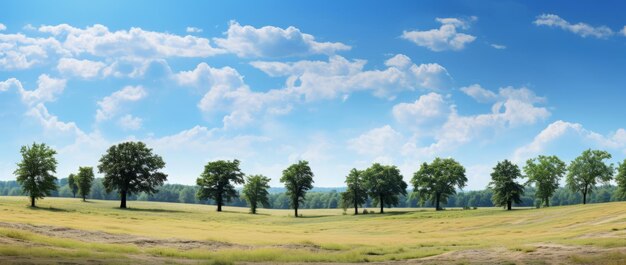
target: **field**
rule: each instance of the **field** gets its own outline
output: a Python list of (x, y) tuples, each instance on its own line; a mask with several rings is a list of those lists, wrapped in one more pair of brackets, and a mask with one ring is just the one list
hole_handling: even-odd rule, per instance
[(0, 197), (0, 263), (39, 264), (59, 263), (68, 264), (224, 264), (257, 262), (274, 263), (282, 262), (303, 263), (354, 263), (363, 262), (393, 264), (626, 264), (626, 202), (556, 207), (541, 209), (518, 209), (508, 212), (496, 207), (473, 210), (450, 209), (442, 212), (423, 209), (389, 209), (387, 214), (344, 215), (342, 209), (322, 210), (302, 210), (303, 218), (293, 218), (292, 211), (260, 209), (258, 215), (251, 215), (246, 208), (225, 207), (225, 212), (217, 213), (214, 206), (130, 201), (128, 210), (117, 209), (119, 201), (95, 201), (82, 202), (78, 199), (50, 198), (38, 201), (38, 208), (29, 208), (26, 197)]

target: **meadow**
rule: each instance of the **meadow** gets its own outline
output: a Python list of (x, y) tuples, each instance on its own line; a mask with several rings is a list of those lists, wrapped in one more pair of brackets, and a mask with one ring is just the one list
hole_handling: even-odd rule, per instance
[(382, 214), (351, 215), (350, 208), (345, 215), (342, 209), (301, 209), (302, 218), (294, 218), (291, 210), (260, 209), (257, 215), (248, 214), (248, 208), (226, 207), (219, 214), (212, 205), (129, 201), (129, 209), (119, 209), (117, 201), (90, 200), (86, 202), (69, 198), (48, 198), (38, 201), (38, 208), (30, 208), (26, 197), (0, 197), (0, 263), (39, 264), (59, 263), (68, 264), (231, 264), (255, 262), (274, 263), (359, 263), (364, 262), (390, 264), (626, 264), (626, 202), (618, 202), (533, 209), (528, 208), (505, 211), (500, 208), (481, 208), (473, 210), (452, 209), (436, 212), (431, 209), (411, 208), (391, 208)]

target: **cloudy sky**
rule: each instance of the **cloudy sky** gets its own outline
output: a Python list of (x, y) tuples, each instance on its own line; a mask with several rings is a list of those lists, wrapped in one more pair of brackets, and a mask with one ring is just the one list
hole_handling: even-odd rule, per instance
[(541, 154), (556, 154), (568, 162), (586, 148), (599, 148), (613, 153), (613, 163), (626, 158), (626, 96), (626, 20), (622, 1), (579, 1), (567, 4), (501, 0), (491, 1), (407, 1), (353, 1), (329, 2), (226, 1), (210, 3), (145, 1), (2, 2), (0, 21), (0, 180), (12, 180), (20, 146), (43, 141), (58, 150), (58, 177), (65, 177), (80, 166), (94, 166), (109, 145), (130, 140), (144, 141), (166, 160), (170, 183), (193, 184), (207, 161), (239, 158), (245, 173), (268, 175), (276, 187), (282, 170), (299, 159), (309, 160), (314, 172), (316, 187), (341, 187), (350, 168), (365, 168), (374, 162), (398, 165), (407, 182), (421, 163), (437, 157), (453, 157), (466, 166), (470, 190), (485, 188), (494, 163), (507, 158), (521, 165), (526, 159)]

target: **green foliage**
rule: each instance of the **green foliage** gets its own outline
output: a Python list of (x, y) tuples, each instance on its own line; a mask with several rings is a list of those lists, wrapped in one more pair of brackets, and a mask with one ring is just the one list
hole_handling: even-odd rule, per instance
[(17, 177), (17, 182), (21, 185), (23, 192), (28, 194), (31, 199), (31, 206), (35, 208), (35, 200), (50, 196), (52, 192), (57, 190), (56, 177), (52, 175), (56, 170), (57, 162), (55, 158), (56, 151), (52, 149), (43, 143), (40, 144), (34, 143), (30, 146), (22, 146), (20, 151), (22, 156), (22, 161), (17, 164), (18, 168), (13, 172)]
[(73, 173), (68, 176), (68, 186), (70, 189), (72, 193), (73, 197), (75, 197), (78, 192), (79, 187), (78, 186), (76, 183), (75, 178), (77, 177)]
[(78, 187), (78, 191), (79, 195), (83, 198), (83, 201), (85, 201), (91, 190), (91, 187), (93, 182), (95, 178), (94, 174), (93, 169), (92, 167), (79, 167), (79, 172), (76, 176), (75, 178), (75, 182)]
[(508, 160), (503, 161), (498, 163), (493, 169), (491, 176), (492, 180), (489, 184), (489, 188), (493, 190), (492, 200), (495, 206), (505, 206), (507, 210), (511, 210), (512, 203), (522, 203), (521, 197), (524, 193), (524, 187), (514, 180), (521, 177), (521, 173), (519, 167)]
[(378, 163), (375, 163), (363, 172), (363, 181), (368, 192), (369, 196), (371, 196), (375, 205), (379, 205), (380, 209), (380, 213), (384, 213), (384, 208), (385, 204), (387, 207), (396, 206), (399, 202), (399, 195), (402, 195), (406, 196), (406, 191), (407, 185), (402, 176), (399, 170), (396, 166), (382, 165)]
[(524, 171), (528, 179), (527, 183), (536, 186), (536, 197), (541, 199), (544, 206), (549, 207), (550, 205), (550, 199), (559, 186), (559, 179), (565, 175), (567, 165), (556, 156), (545, 156), (541, 155), (536, 158), (529, 159), (524, 167)]
[(199, 187), (197, 195), (199, 199), (214, 199), (217, 205), (217, 211), (221, 211), (222, 206), (225, 202), (229, 202), (233, 198), (238, 196), (237, 192), (233, 184), (244, 184), (244, 176), (239, 167), (240, 162), (236, 159), (232, 161), (220, 160), (207, 163), (201, 175), (196, 182)]
[(341, 194), (342, 204), (346, 209), (349, 205), (354, 207), (354, 214), (358, 216), (358, 207), (363, 205), (367, 200), (367, 190), (363, 182), (363, 176), (364, 172), (353, 168), (350, 172), (345, 181), (347, 185), (347, 190)]
[(440, 203), (446, 203), (450, 195), (456, 194), (456, 190), (455, 187), (462, 188), (466, 185), (467, 181), (465, 174), (465, 168), (452, 158), (443, 159), (439, 158), (436, 158), (431, 164), (423, 163), (418, 171), (414, 173), (412, 181), (415, 190), (419, 195), (421, 203), (423, 204), (427, 201), (434, 203), (437, 210), (441, 210)]
[(295, 217), (298, 217), (298, 209), (300, 204), (304, 202), (307, 191), (313, 188), (313, 179), (314, 175), (307, 161), (300, 160), (298, 163), (293, 164), (283, 171), (283, 174), (280, 180), (280, 182), (285, 184), (286, 194), (289, 198), (291, 207), (295, 210)]
[(180, 191), (178, 197), (178, 202), (185, 203), (196, 203), (196, 190), (192, 187), (185, 187), (181, 190)]
[(167, 175), (159, 171), (161, 169), (165, 167), (165, 163), (161, 157), (152, 153), (152, 149), (148, 148), (143, 142), (124, 142), (110, 147), (100, 160), (98, 167), (99, 173), (104, 173), (105, 177), (103, 183), (107, 193), (117, 189), (121, 196), (121, 201), (120, 208), (126, 208), (126, 201), (127, 195), (143, 192), (150, 194), (156, 192), (158, 187), (162, 185), (167, 179)]
[(269, 208), (270, 206), (269, 196), (268, 189), (270, 188), (269, 183), (271, 179), (262, 175), (252, 175), (247, 177), (246, 182), (242, 190), (243, 198), (247, 201), (250, 208), (252, 214), (256, 214), (256, 211), (259, 204), (265, 207)]
[(614, 172), (612, 164), (610, 165), (605, 164), (604, 161), (612, 158), (611, 154), (605, 151), (587, 149), (578, 157), (573, 161), (572, 161), (568, 169), (569, 172), (567, 176), (567, 186), (573, 191), (577, 191), (583, 193), (583, 204), (586, 204), (586, 198), (589, 193), (592, 193), (598, 182), (608, 183), (612, 178), (613, 172)]
[(620, 198), (626, 199), (626, 158), (621, 164), (620, 162), (618, 169), (618, 173), (615, 178), (618, 187), (617, 194)]

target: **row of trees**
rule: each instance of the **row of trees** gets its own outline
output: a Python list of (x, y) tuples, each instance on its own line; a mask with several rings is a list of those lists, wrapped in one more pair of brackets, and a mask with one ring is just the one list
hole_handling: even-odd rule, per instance
[[(492, 204), (510, 209), (514, 203), (520, 203), (526, 187), (533, 186), (536, 190), (535, 195), (542, 200), (543, 206), (549, 206), (549, 200), (557, 189), (559, 181), (567, 172), (567, 188), (582, 193), (583, 203), (587, 203), (587, 195), (593, 191), (598, 183), (605, 183), (611, 180), (615, 171), (612, 164), (608, 165), (603, 161), (612, 158), (608, 152), (596, 150), (586, 150), (567, 167), (557, 156), (541, 156), (528, 160), (523, 168), (525, 176), (518, 166), (507, 160), (498, 163), (493, 169), (492, 180), (488, 187), (492, 192)], [(110, 147), (99, 161), (98, 172), (104, 174), (103, 185), (107, 193), (116, 192), (120, 199), (120, 208), (126, 208), (127, 197), (140, 194), (151, 197), (167, 179), (167, 175), (160, 171), (166, 163), (142, 142), (125, 142)], [(270, 203), (269, 188), (270, 178), (260, 175), (246, 176), (239, 167), (240, 161), (217, 160), (207, 163), (197, 182), (196, 198), (200, 200), (213, 200), (217, 206), (217, 210), (221, 211), (223, 205), (239, 197), (236, 185), (243, 184), (242, 195), (254, 214), (259, 206), (269, 207)], [(401, 197), (407, 197), (407, 186), (397, 166), (375, 164), (364, 170), (352, 169), (346, 178), (347, 190), (341, 194), (341, 205), (354, 207), (355, 214), (368, 201), (380, 207), (380, 212), (384, 213), (384, 208), (398, 205)], [(467, 184), (464, 167), (452, 158), (436, 158), (430, 163), (423, 163), (410, 181), (415, 191), (409, 197), (419, 199), (421, 206), (430, 203), (438, 210), (442, 210), (448, 199)], [(49, 195), (56, 190), (56, 166), (55, 151), (44, 144), (35, 144), (21, 148), (22, 159), (15, 172), (18, 182), (31, 199), (31, 205), (35, 207), (35, 200)], [(285, 169), (280, 180), (284, 184), (290, 205), (297, 218), (298, 210), (305, 201), (307, 192), (313, 188), (314, 175), (307, 161), (300, 161)], [(85, 200), (89, 194), (94, 178), (93, 167), (80, 167), (78, 173), (69, 176), (68, 185), (75, 197), (77, 193)], [(616, 181), (621, 194), (626, 192), (626, 161), (619, 165)], [(528, 179), (523, 186), (516, 180), (523, 177)], [(185, 196), (189, 198), (193, 195), (187, 190)]]

